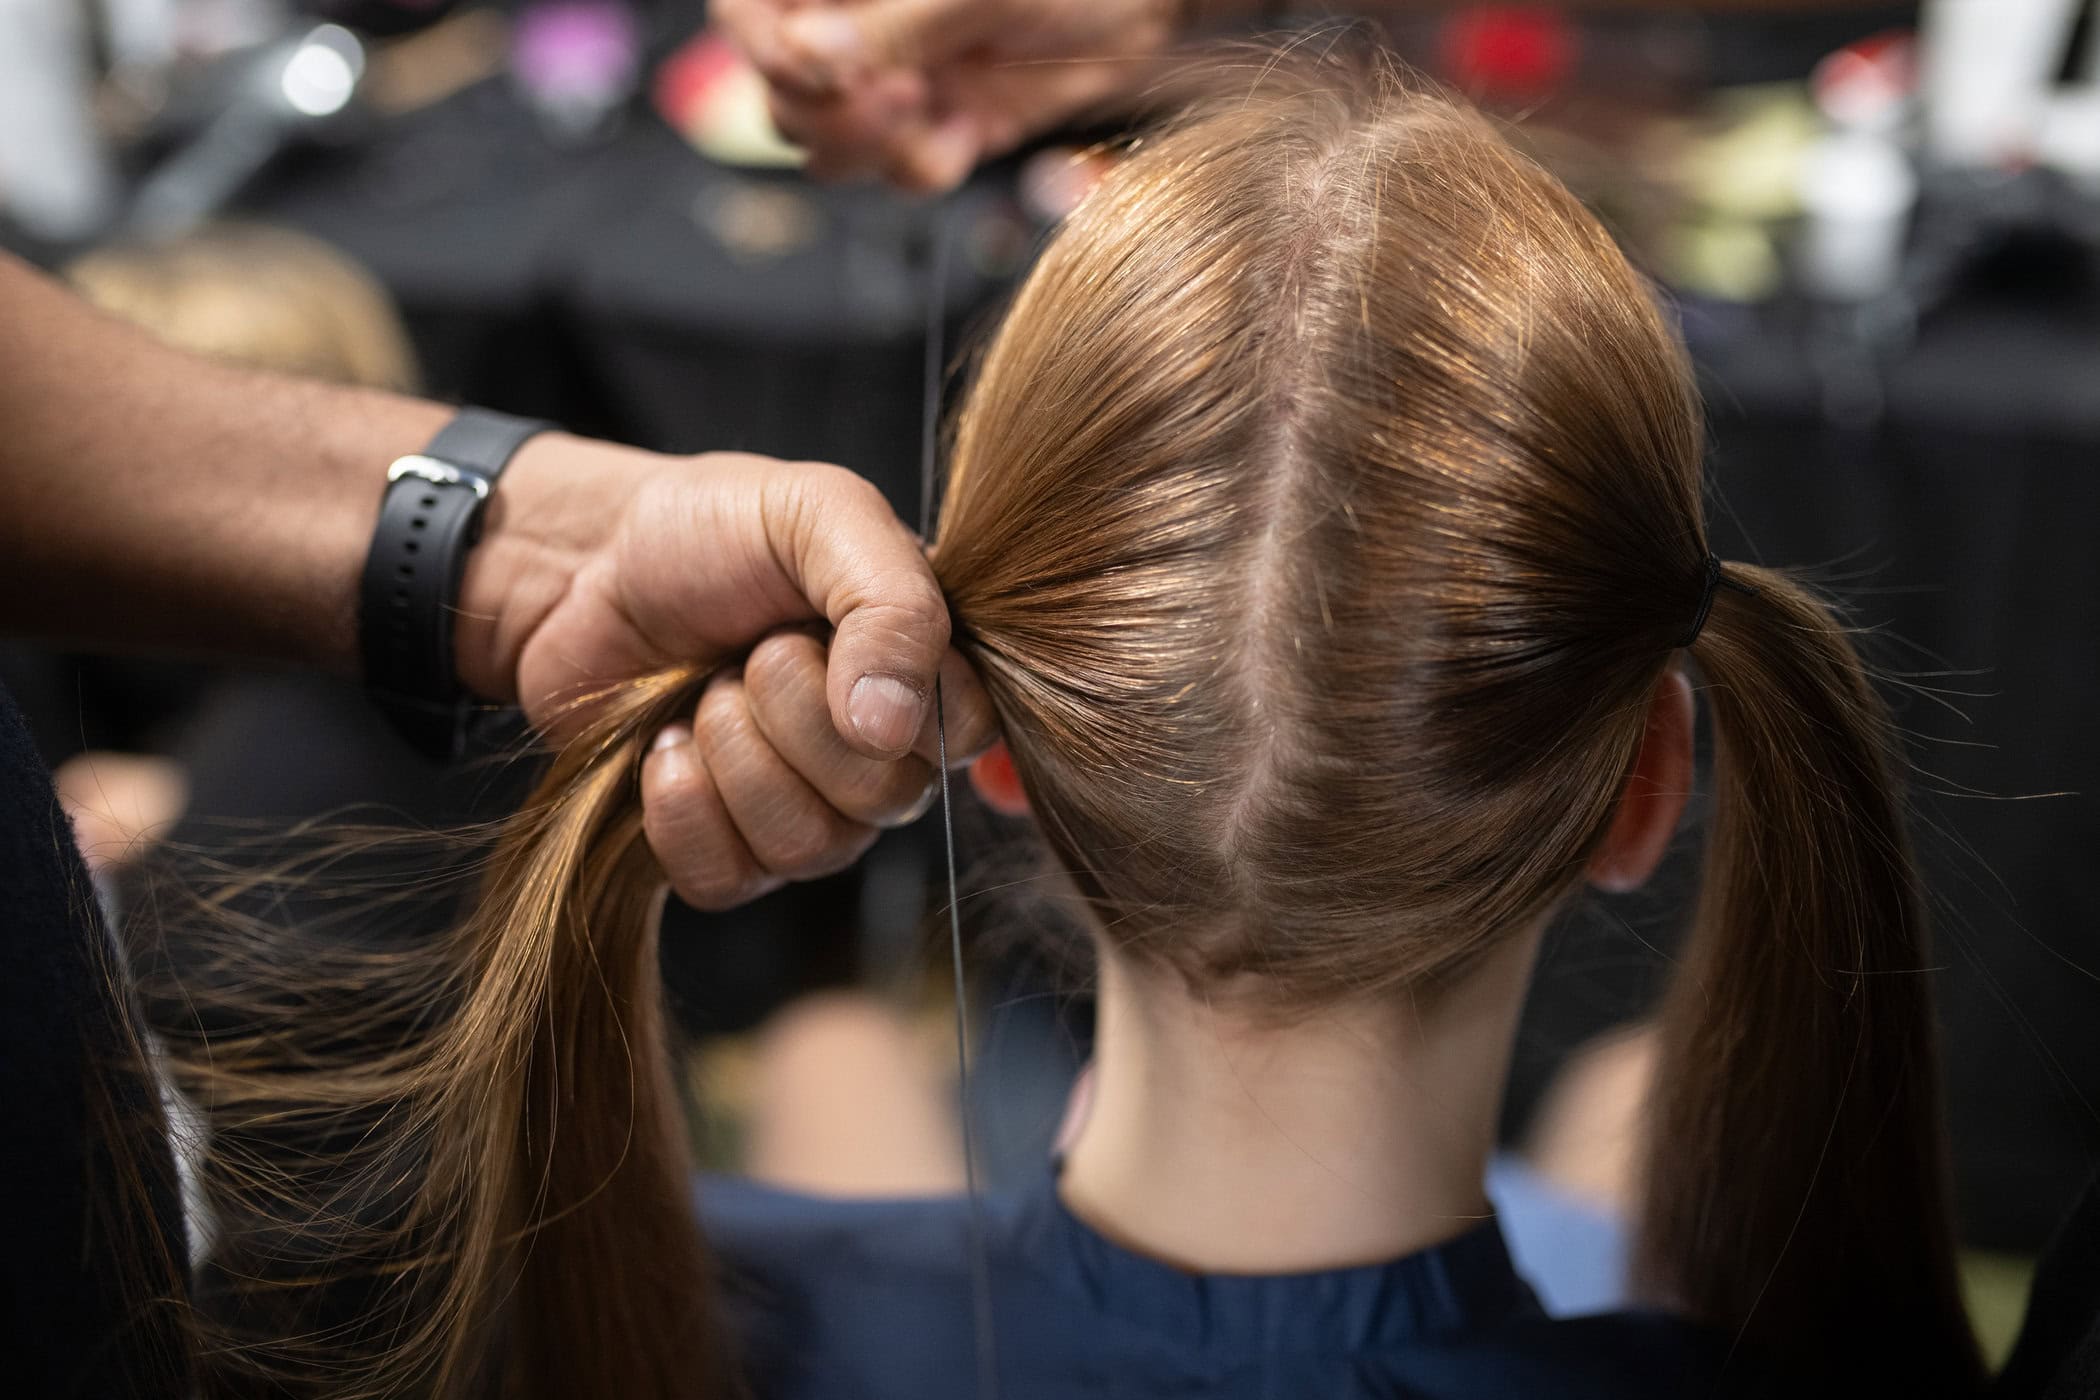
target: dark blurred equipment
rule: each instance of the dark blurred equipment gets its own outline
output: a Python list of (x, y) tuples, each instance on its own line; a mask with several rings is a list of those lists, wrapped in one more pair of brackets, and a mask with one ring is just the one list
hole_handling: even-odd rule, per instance
[(1809, 152), (1801, 174), (1802, 216), (1795, 238), (1795, 285), (1803, 296), (1803, 348), (1823, 372), (1826, 413), (1841, 423), (1869, 423), (1882, 411), (1886, 374), (1910, 350), (1921, 320), (1962, 289), (1971, 273), (2013, 250), (2057, 245), (2074, 262), (2100, 256), (2100, 36), (2090, 0), (1926, 0), (1916, 44), (1901, 34), (1883, 34), (1834, 53), (1817, 69), (1812, 92), (1827, 129)]
[(458, 8), (457, 0), (302, 0), (300, 7), (313, 15), (369, 36), (390, 37), (426, 28), (440, 21)]
[(326, 24), (233, 61), (219, 110), (142, 181), (125, 217), (125, 231), (134, 238), (163, 240), (191, 232), (221, 211), (276, 157), (298, 141), (336, 121), (350, 106), (367, 67), (364, 43), (342, 26)]

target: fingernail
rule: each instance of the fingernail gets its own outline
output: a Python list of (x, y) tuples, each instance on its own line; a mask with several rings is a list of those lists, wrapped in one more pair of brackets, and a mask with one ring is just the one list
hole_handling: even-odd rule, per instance
[(788, 41), (830, 71), (833, 77), (860, 64), (864, 50), (860, 25), (853, 18), (828, 10), (811, 10), (792, 17), (785, 23), (783, 32)]
[(848, 717), (862, 740), (872, 747), (884, 751), (903, 751), (916, 738), (923, 719), (925, 703), (920, 691), (896, 677), (872, 673), (858, 680), (849, 696)]
[(680, 724), (665, 726), (655, 737), (651, 745), (652, 752), (660, 751), (690, 742), (692, 737), (690, 727)]

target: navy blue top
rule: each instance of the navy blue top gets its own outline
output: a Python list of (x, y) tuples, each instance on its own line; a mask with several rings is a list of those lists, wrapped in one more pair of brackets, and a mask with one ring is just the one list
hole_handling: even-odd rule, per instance
[[(1618, 1313), (1571, 1320), (1550, 1320), (1514, 1266), (1493, 1219), (1446, 1243), (1384, 1264), (1295, 1275), (1191, 1275), (1113, 1244), (1065, 1209), (1049, 1171), (1032, 1189), (983, 1199), (1000, 1400), (1072, 1400), (1077, 1397), (1216, 1397), (1220, 1400), (1342, 1400), (1346, 1397), (1566, 1397), (1576, 1400), (1714, 1395), (1721, 1353), (1693, 1326), (1659, 1314)], [(726, 1299), (760, 1400), (964, 1400), (974, 1392), (976, 1372), (967, 1203), (959, 1198), (841, 1202), (807, 1197), (737, 1180), (708, 1179), (699, 1190), (703, 1218), (727, 1274)]]

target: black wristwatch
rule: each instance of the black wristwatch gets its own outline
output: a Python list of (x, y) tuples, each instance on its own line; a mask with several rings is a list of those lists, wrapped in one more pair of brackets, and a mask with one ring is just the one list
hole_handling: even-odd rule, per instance
[(413, 747), (435, 762), (455, 761), (463, 751), (471, 699), (458, 681), (454, 651), (454, 620), (467, 552), (479, 537), (486, 504), (500, 473), (523, 443), (552, 424), (466, 407), (418, 454), (394, 460), (363, 576), (360, 597), (360, 638), (366, 686), (372, 699)]

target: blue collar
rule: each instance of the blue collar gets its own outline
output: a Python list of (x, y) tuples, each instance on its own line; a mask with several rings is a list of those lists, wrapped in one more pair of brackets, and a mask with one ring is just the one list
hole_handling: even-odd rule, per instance
[(1251, 1356), (1295, 1351), (1350, 1352), (1381, 1348), (1449, 1331), (1490, 1329), (1510, 1321), (1544, 1316), (1533, 1292), (1515, 1271), (1498, 1223), (1492, 1216), (1450, 1240), (1384, 1263), (1307, 1273), (1267, 1275), (1195, 1275), (1128, 1250), (1098, 1233), (1069, 1210), (1058, 1196), (1056, 1164), (1032, 1187), (1011, 1198), (1010, 1241), (1020, 1261), (1060, 1287), (1077, 1288), (1095, 1313), (1212, 1354)]

